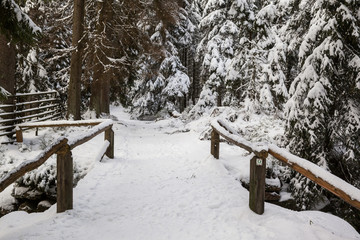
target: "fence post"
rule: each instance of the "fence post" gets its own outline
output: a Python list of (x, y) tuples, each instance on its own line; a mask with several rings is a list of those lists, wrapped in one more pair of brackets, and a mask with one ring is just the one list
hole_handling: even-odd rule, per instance
[(67, 144), (57, 152), (57, 214), (73, 208), (73, 163), (72, 154), (70, 148), (71, 147)]
[(220, 137), (218, 133), (213, 129), (211, 133), (211, 154), (217, 159), (219, 159), (219, 153), (220, 141)]
[(112, 159), (114, 158), (114, 130), (113, 132), (112, 127), (108, 129), (105, 132), (104, 139), (109, 141), (110, 143), (110, 144), (105, 153), (106, 155), (107, 156)]
[(22, 129), (20, 127), (16, 127), (16, 140), (18, 143), (23, 142), (23, 136)]
[(250, 164), (250, 175), (249, 198), (249, 206), (251, 210), (258, 214), (263, 214), (264, 212), (265, 190), (265, 185), (266, 163), (266, 158), (260, 158), (256, 156), (255, 156), (251, 159)]

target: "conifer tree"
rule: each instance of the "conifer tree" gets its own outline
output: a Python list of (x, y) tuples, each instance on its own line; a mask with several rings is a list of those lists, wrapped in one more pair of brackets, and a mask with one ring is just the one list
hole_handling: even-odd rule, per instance
[[(289, 141), (289, 149), (294, 153), (311, 161), (328, 170), (346, 179), (353, 184), (358, 184), (359, 162), (359, 128), (360, 112), (358, 80), (358, 62), (360, 50), (360, 44), (359, 40), (360, 26), (358, 13), (360, 5), (359, 1), (337, 1), (306, 0), (296, 3), (293, 7), (300, 10), (293, 16), (288, 26), (293, 40), (289, 41), (291, 46), (298, 46), (299, 71), (290, 88), (291, 97), (286, 105), (287, 126), (286, 131)], [(299, 175), (296, 175), (292, 182), (293, 193), (296, 198), (299, 207), (303, 209), (310, 209), (321, 197), (321, 189)], [(299, 23), (309, 27), (303, 31), (297, 27)]]
[[(184, 65), (187, 61), (186, 57), (187, 55), (186, 50), (191, 44), (193, 40), (191, 34), (194, 30), (194, 26), (191, 22), (186, 9), (190, 4), (186, 1), (173, 1), (165, 2), (155, 1), (154, 8), (152, 11), (156, 23), (155, 28), (148, 31), (152, 44), (159, 50), (161, 54), (154, 54), (145, 60), (149, 66), (145, 68), (155, 69), (153, 72), (143, 71), (144, 80), (138, 86), (134, 100), (134, 106), (133, 111), (136, 116), (153, 115), (161, 111), (169, 112), (171, 114), (174, 110), (180, 112), (186, 107), (187, 94), (189, 93), (190, 81), (188, 70)], [(165, 14), (164, 9), (168, 9)]]
[(232, 20), (227, 18), (231, 3), (230, 1), (213, 1), (199, 1), (198, 4), (202, 13), (202, 18), (199, 24), (200, 32), (202, 37), (197, 50), (198, 61), (201, 65), (201, 70), (200, 75), (203, 85), (199, 100), (191, 111), (192, 115), (197, 114), (201, 114), (207, 111), (213, 107), (222, 105), (225, 93), (225, 78), (227, 69), (234, 54), (234, 46), (239, 30)]
[(204, 35), (198, 49), (199, 58), (202, 63), (202, 76), (204, 83), (203, 91), (196, 107), (192, 111), (202, 113), (208, 107), (226, 105), (240, 106), (249, 112), (263, 112), (270, 113), (282, 109), (284, 103), (288, 96), (286, 84), (286, 50), (281, 38), (276, 34), (277, 28), (275, 24), (278, 14), (276, 6), (270, 1), (262, 1), (245, 0), (241, 1), (209, 1), (205, 4), (201, 1), (199, 5), (204, 7), (203, 13), (204, 15), (201, 24)]

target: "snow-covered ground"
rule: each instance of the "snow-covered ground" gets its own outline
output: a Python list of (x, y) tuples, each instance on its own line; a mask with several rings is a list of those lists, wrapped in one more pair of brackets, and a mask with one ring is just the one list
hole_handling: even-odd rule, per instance
[[(102, 145), (103, 135), (99, 136), (74, 150), (74, 161), (81, 165), (86, 163), (89, 167), (89, 172), (78, 184), (74, 190), (74, 209), (57, 215), (55, 205), (45, 212), (28, 214), (24, 212), (14, 212), (0, 218), (0, 240), (15, 239), (105, 239), (140, 240), (184, 239), (188, 240), (213, 239), (227, 240), (252, 239), (320, 239), (329, 240), (360, 239), (360, 235), (345, 221), (329, 214), (315, 211), (295, 212), (266, 202), (264, 215), (257, 215), (248, 208), (248, 193), (235, 178), (246, 178), (249, 167), (249, 158), (243, 150), (226, 144), (221, 144), (220, 153), (220, 160), (215, 160), (210, 154), (210, 141), (200, 141), (198, 128), (203, 122), (196, 122), (186, 125), (178, 119), (170, 119), (154, 122), (143, 122), (132, 120), (118, 107), (111, 112), (120, 120), (114, 123), (115, 139), (115, 159), (104, 158), (102, 162), (98, 162), (96, 150)], [(0, 201), (5, 199), (10, 190), (6, 189), (0, 196)], [(33, 133), (25, 133), (23, 138), (33, 138)]]

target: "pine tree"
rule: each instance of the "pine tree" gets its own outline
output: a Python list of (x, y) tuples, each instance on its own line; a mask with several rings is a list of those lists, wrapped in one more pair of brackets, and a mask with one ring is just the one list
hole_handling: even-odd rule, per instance
[(199, 100), (191, 111), (192, 115), (202, 114), (215, 106), (221, 106), (223, 103), (225, 92), (225, 81), (226, 71), (234, 54), (234, 46), (239, 30), (232, 20), (228, 19), (231, 2), (229, 1), (211, 1), (202, 1), (198, 2), (202, 16), (199, 26), (202, 37), (197, 50), (198, 61), (201, 65), (201, 70), (200, 75), (203, 87), (200, 96)]
[(286, 46), (277, 34), (277, 27), (275, 23), (278, 17), (277, 7), (270, 1), (262, 1), (244, 0), (242, 1), (216, 1), (200, 2), (204, 15), (200, 27), (204, 34), (203, 40), (199, 44), (198, 52), (202, 66), (202, 77), (205, 82), (201, 96), (202, 99), (192, 111), (202, 113), (208, 107), (225, 105), (240, 106), (248, 112), (261, 112), (270, 113), (281, 109), (288, 96), (286, 84)]
[[(359, 124), (359, 90), (357, 86), (358, 78), (358, 62), (360, 50), (359, 38), (360, 28), (358, 12), (360, 3), (356, 1), (333, 1), (309, 0), (295, 3), (294, 8), (302, 9), (293, 16), (288, 27), (292, 40), (288, 46), (298, 49), (299, 72), (291, 85), (290, 93), (291, 97), (286, 105), (287, 126), (286, 131), (289, 142), (289, 149), (294, 153), (309, 160), (338, 175), (345, 175), (349, 182), (356, 184), (359, 174)], [(311, 208), (321, 197), (321, 189), (299, 175), (296, 175), (292, 182), (293, 193), (300, 208), (305, 209)], [(339, 172), (339, 165), (351, 171)], [(298, 28), (299, 23), (309, 28), (305, 29)]]
[(285, 70), (286, 54), (285, 45), (277, 34), (277, 28), (275, 21), (278, 15), (277, 7), (270, 1), (256, 2), (258, 1), (243, 1), (242, 4), (234, 6), (235, 12), (239, 15), (237, 24), (241, 29), (240, 42), (235, 56), (231, 63), (227, 78), (227, 82), (228, 88), (232, 97), (236, 101), (249, 112), (253, 112), (257, 113), (261, 112), (270, 113), (282, 109), (283, 104), (287, 98), (288, 95), (285, 83), (286, 81)]
[[(164, 3), (157, 1), (152, 12), (157, 27), (148, 31), (152, 44), (159, 50), (161, 54), (155, 54), (144, 60), (150, 65), (144, 68), (143, 75), (146, 79), (139, 83), (136, 95), (133, 102), (134, 106), (133, 111), (136, 116), (154, 115), (161, 111), (171, 114), (174, 111), (181, 112), (186, 105), (187, 95), (189, 93), (190, 81), (188, 70), (185, 66), (187, 62), (187, 48), (192, 42), (191, 32), (194, 31), (194, 27), (189, 18), (188, 13), (185, 9), (190, 4), (185, 1), (171, 1)], [(147, 68), (153, 69), (152, 73), (144, 69)], [(165, 15), (164, 9), (168, 9)]]
[(0, 14), (1, 18), (0, 23), (0, 34), (4, 35), (8, 40), (11, 40), (16, 43), (20, 42), (21, 43), (26, 45), (33, 44), (37, 37), (39, 37), (41, 33), (41, 29), (35, 25), (33, 21), (29, 17), (28, 15), (23, 12), (17, 3), (13, 0), (2, 0), (0, 4)]

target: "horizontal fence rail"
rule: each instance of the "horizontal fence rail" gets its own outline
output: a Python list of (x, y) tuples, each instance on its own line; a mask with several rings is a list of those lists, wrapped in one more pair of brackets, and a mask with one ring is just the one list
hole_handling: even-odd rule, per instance
[(220, 146), (220, 135), (229, 142), (246, 150), (253, 154), (250, 164), (250, 177), (249, 200), (249, 208), (256, 213), (260, 214), (264, 213), (265, 191), (266, 159), (269, 154), (287, 165), (293, 169), (329, 191), (353, 206), (360, 210), (360, 190), (336, 176), (307, 160), (294, 155), (290, 153), (286, 150), (278, 147), (272, 144), (256, 143), (249, 142), (240, 136), (222, 120), (218, 119), (211, 123), (212, 128), (213, 130), (211, 134), (211, 154), (217, 159), (219, 159)]
[(53, 120), (61, 118), (61, 107), (59, 95), (57, 91), (46, 91), (48, 92), (26, 93), (18, 93), (15, 95), (9, 96), (5, 103), (0, 103), (0, 136), (12, 136), (15, 132), (15, 125), (26, 122), (36, 122), (45, 121), (51, 119)]
[[(53, 122), (52, 124), (48, 123), (44, 123), (44, 126), (40, 124), (33, 124), (33, 126), (42, 127), (59, 127), (65, 125), (70, 126), (83, 126), (96, 125), (86, 133), (74, 139), (61, 138), (59, 139), (40, 154), (33, 160), (26, 161), (20, 164), (19, 166), (12, 170), (0, 180), (0, 193), (19, 178), (28, 172), (33, 170), (42, 165), (49, 158), (54, 154), (57, 154), (57, 212), (59, 213), (73, 208), (73, 160), (71, 150), (90, 140), (104, 131), (104, 137), (106, 149), (105, 154), (110, 158), (114, 158), (114, 133), (112, 129), (113, 124), (113, 120), (98, 120), (96, 121), (78, 121), (65, 124), (64, 121)], [(103, 156), (103, 149), (101, 153)]]

